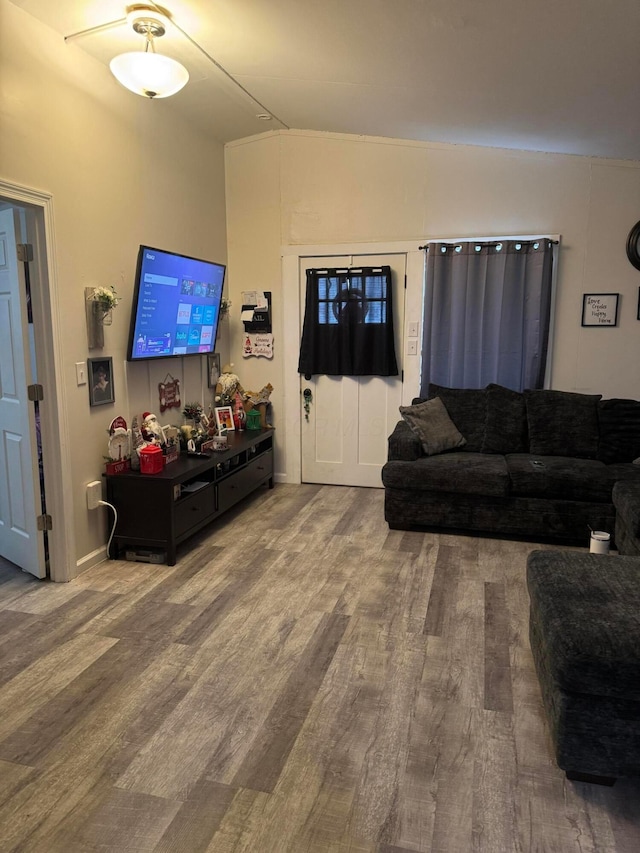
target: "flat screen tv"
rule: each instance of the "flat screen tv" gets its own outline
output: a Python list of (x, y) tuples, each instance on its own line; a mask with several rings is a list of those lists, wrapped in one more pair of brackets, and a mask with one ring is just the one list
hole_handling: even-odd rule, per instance
[(152, 359), (213, 353), (215, 347), (226, 267), (221, 264), (140, 245), (137, 262), (127, 359), (133, 362)]

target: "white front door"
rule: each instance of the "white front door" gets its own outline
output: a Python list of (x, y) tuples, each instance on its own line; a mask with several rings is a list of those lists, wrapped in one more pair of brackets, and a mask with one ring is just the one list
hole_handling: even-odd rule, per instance
[(21, 242), (19, 218), (15, 210), (0, 211), (0, 555), (37, 577), (45, 577), (44, 535), (37, 530), (37, 517), (42, 513), (36, 438), (34, 406), (27, 398), (27, 387), (32, 381), (26, 302), (26, 293), (23, 264), (17, 260), (17, 243)]
[[(387, 457), (387, 438), (398, 420), (402, 394), (402, 377), (348, 376), (342, 377), (315, 375), (309, 380), (300, 375), (301, 405), (305, 400), (305, 391), (311, 394), (307, 412), (303, 408), (301, 431), (301, 470), (303, 482), (352, 486), (381, 487), (381, 469)], [(316, 268), (390, 266), (392, 274), (395, 346), (398, 370), (402, 371), (402, 332), (404, 320), (404, 287), (406, 268), (406, 253), (384, 255), (328, 256), (301, 259), (300, 280), (301, 328), (304, 316), (306, 279), (306, 270)]]

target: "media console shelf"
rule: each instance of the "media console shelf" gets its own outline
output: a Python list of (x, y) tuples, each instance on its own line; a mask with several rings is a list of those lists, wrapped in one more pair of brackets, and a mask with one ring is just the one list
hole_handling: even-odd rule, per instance
[(118, 519), (108, 555), (115, 560), (123, 550), (149, 549), (155, 552), (165, 552), (168, 565), (175, 565), (177, 546), (263, 484), (273, 488), (273, 428), (228, 433), (228, 450), (213, 452), (205, 457), (190, 456), (184, 453), (157, 474), (143, 474), (133, 471), (106, 476), (107, 500), (117, 509)]

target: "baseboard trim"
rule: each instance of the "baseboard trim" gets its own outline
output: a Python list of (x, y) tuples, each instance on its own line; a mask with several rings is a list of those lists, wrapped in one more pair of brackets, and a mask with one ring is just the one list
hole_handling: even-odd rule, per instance
[(75, 571), (72, 577), (68, 578), (71, 580), (75, 577), (77, 577), (89, 569), (105, 561), (107, 557), (106, 545), (104, 545), (81, 558), (76, 562)]

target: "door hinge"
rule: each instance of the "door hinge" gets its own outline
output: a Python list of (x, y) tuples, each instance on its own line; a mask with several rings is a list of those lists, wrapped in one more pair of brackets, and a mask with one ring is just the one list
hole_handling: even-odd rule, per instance
[(401, 382), (404, 382), (404, 370), (401, 370)]
[(43, 390), (43, 386), (39, 384), (32, 384), (27, 386), (28, 397), (29, 401), (36, 402), (43, 401), (44, 397)]
[(18, 261), (25, 262), (29, 262), (33, 261), (34, 256), (33, 252), (33, 248), (32, 244), (26, 243), (21, 244), (17, 244), (17, 255)]
[(406, 291), (407, 287), (407, 276), (405, 273), (404, 280), (404, 288)]
[(41, 532), (44, 531), (52, 531), (52, 518), (50, 514), (44, 514), (37, 517), (37, 530)]

